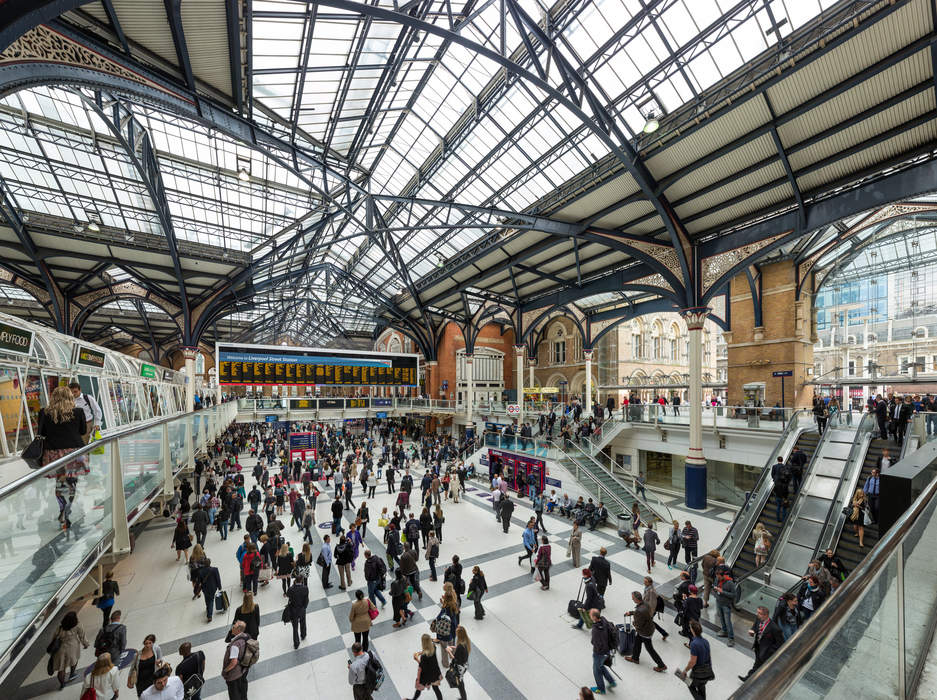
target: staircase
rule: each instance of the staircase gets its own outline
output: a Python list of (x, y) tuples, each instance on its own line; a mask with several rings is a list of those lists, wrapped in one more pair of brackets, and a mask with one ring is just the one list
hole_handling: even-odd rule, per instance
[(610, 511), (614, 513), (613, 504), (619, 509), (619, 513), (630, 515), (633, 506), (636, 502), (645, 520), (649, 512), (654, 521), (659, 521), (669, 524), (673, 519), (668, 507), (651, 492), (644, 499), (614, 476), (595, 459), (574, 444), (564, 451), (558, 442), (553, 442), (557, 464), (569, 472), (597, 499), (605, 502)]
[[(778, 520), (776, 500), (773, 495), (767, 501), (755, 523), (760, 522), (772, 536), (772, 543), (780, 533), (786, 519)], [(743, 547), (732, 568), (737, 580), (755, 570), (754, 549), (754, 543), (751, 537), (751, 533), (748, 533)], [(806, 455), (808, 462), (805, 469), (812, 459), (819, 440), (819, 435), (815, 432), (804, 432), (798, 437), (796, 444)]]
[(630, 426), (629, 422), (616, 419), (607, 419), (601, 424), (601, 433), (582, 439), (581, 449), (589, 455), (594, 457), (600, 454), (604, 447), (610, 443), (626, 428)]
[[(865, 527), (864, 538), (864, 548), (860, 549), (858, 545), (858, 537), (854, 533), (852, 523), (847, 520), (840, 534), (835, 553), (842, 561), (848, 572), (853, 571), (867, 554), (876, 544), (881, 535), (877, 525)], [(862, 488), (876, 466), (884, 449), (889, 449), (893, 462), (897, 461), (895, 444), (890, 441), (875, 438), (870, 443), (856, 488)]]

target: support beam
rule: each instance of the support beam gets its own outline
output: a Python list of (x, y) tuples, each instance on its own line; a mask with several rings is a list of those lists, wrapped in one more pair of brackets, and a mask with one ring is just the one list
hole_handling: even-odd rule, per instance
[(196, 92), (196, 85), (187, 48), (181, 14), (181, 8), (182, 0), (163, 0), (179, 67), (190, 91)]

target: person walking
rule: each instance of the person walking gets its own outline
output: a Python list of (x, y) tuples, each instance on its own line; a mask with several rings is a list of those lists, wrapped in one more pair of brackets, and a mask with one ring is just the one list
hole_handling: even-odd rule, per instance
[(283, 619), (291, 623), (292, 629), (294, 650), (298, 649), (301, 640), (306, 639), (306, 614), (309, 598), (308, 587), (302, 579), (296, 579), (286, 592), (287, 602), (283, 615)]
[(643, 535), (643, 547), (646, 557), (647, 571), (650, 575), (652, 569), (656, 562), (655, 561), (656, 546), (660, 543), (660, 538), (649, 523)]
[[(464, 678), (468, 665), (468, 661), (471, 651), (471, 644), (466, 629), (460, 625), (456, 628), (454, 646), (448, 646), (444, 650), (450, 660), (450, 668), (454, 678), (457, 680), (457, 685), (460, 695), (460, 700), (466, 700), (466, 694), (464, 684)], [(447, 673), (447, 681), (449, 681), (449, 677)]]
[(716, 593), (717, 605), (717, 610), (722, 629), (717, 636), (728, 638), (727, 646), (734, 647), (734, 633), (732, 619), (732, 611), (735, 600), (736, 584), (733, 580), (729, 570), (725, 569), (719, 572), (719, 579), (715, 582), (714, 589)]
[(351, 565), (354, 559), (354, 550), (352, 545), (348, 540), (346, 536), (341, 535), (334, 551), (334, 558), (340, 577), (340, 581), (339, 590), (347, 590), (351, 585), (351, 578), (352, 574)]
[(571, 558), (573, 568), (579, 569), (581, 565), (581, 550), (582, 534), (578, 523), (574, 522), (572, 531), (569, 537), (566, 555)]
[(513, 502), (507, 494), (503, 493), (500, 500), (499, 514), (504, 534), (508, 534), (512, 515), (515, 507)]
[(529, 562), (531, 575), (534, 571), (534, 564), (533, 555), (537, 547), (537, 539), (536, 532), (534, 528), (534, 520), (532, 517), (528, 522), (522, 534), (522, 542), (526, 552), (525, 555), (518, 557), (518, 566), (526, 558)]
[(260, 610), (259, 605), (254, 598), (254, 594), (250, 591), (245, 591), (243, 595), (242, 604), (236, 608), (233, 621), (243, 621), (245, 625), (245, 633), (251, 638), (256, 640), (259, 639), (260, 618)]
[(192, 545), (192, 540), (186, 524), (184, 520), (180, 518), (173, 532), (173, 536), (171, 548), (176, 551), (176, 562), (180, 561), (180, 555), (185, 554), (185, 562), (188, 563), (188, 550)]
[(473, 575), (468, 586), (468, 598), (474, 603), (474, 619), (479, 620), (483, 619), (485, 615), (485, 611), (482, 605), (482, 598), (488, 592), (487, 585), (484, 575), (480, 567), (476, 565), (472, 570)]
[(116, 660), (118, 664), (122, 654), (126, 646), (126, 626), (121, 623), (121, 610), (113, 610), (109, 624), (102, 628), (96, 636), (94, 643), (94, 649), (96, 656), (107, 653), (112, 661)]
[(753, 638), (753, 648), (755, 655), (755, 661), (753, 667), (747, 674), (738, 676), (741, 681), (746, 681), (758, 668), (764, 664), (785, 641), (784, 635), (778, 626), (771, 618), (768, 608), (760, 605), (756, 610), (756, 618), (748, 634)]
[(82, 687), (82, 698), (89, 688), (93, 688), (97, 697), (102, 699), (109, 698), (113, 700), (118, 697), (120, 688), (118, 668), (113, 664), (109, 653), (105, 652), (98, 656), (90, 672), (84, 676)]
[(430, 530), (427, 537), (424, 555), (429, 564), (430, 570), (430, 581), (437, 582), (436, 561), (439, 555), (439, 541), (434, 530)]
[(685, 668), (677, 672), (678, 676), (684, 680), (689, 679), (688, 686), (693, 700), (705, 700), (706, 696), (705, 686), (707, 682), (715, 678), (712, 668), (709, 642), (703, 638), (702, 627), (698, 621), (692, 621), (689, 626), (692, 640), (688, 643), (689, 653), (689, 659)]
[(355, 590), (355, 601), (352, 603), (349, 614), (349, 619), (355, 642), (360, 643), (364, 651), (369, 651), (369, 633), (372, 623), (372, 614), (377, 614), (377, 608), (365, 596), (362, 589)]
[(612, 584), (611, 568), (610, 564), (606, 558), (607, 550), (605, 547), (601, 547), (598, 555), (592, 558), (589, 566), (599, 594), (604, 596), (607, 586)]
[(584, 600), (582, 604), (579, 608), (579, 621), (572, 626), (577, 629), (582, 629), (585, 624), (590, 623), (591, 629), (591, 619), (589, 613), (592, 609), (602, 610), (605, 606), (604, 599), (598, 590), (593, 573), (588, 567), (581, 571), (583, 581), (584, 591)]
[(642, 647), (646, 647), (648, 652), (656, 664), (653, 670), (657, 672), (664, 672), (667, 668), (653, 646), (652, 637), (655, 630), (655, 624), (653, 620), (654, 611), (649, 608), (641, 593), (634, 591), (631, 598), (635, 604), (635, 609), (624, 614), (628, 617), (632, 617), (636, 633), (635, 645), (631, 655), (624, 657), (626, 661), (638, 664)]
[(368, 589), (368, 597), (371, 602), (376, 605), (376, 599), (380, 599), (382, 608), (386, 605), (386, 599), (382, 593), (385, 583), (385, 579), (387, 571), (387, 567), (382, 558), (372, 554), (370, 550), (366, 549), (364, 553), (365, 560), (364, 567), (364, 574)]
[(288, 544), (284, 541), (277, 552), (276, 559), (276, 573), (281, 582), (284, 597), (289, 587), (294, 567), (294, 557)]
[[(85, 445), (84, 435), (87, 431), (87, 424), (83, 410), (76, 406), (72, 393), (67, 387), (59, 386), (52, 391), (48, 406), (40, 409), (37, 421), (36, 434), (44, 438), (42, 443), (41, 466), (45, 466), (64, 457)], [(68, 463), (66, 467), (59, 470), (57, 475), (63, 475), (67, 478), (85, 475), (89, 473), (87, 454)]]
[(150, 634), (145, 637), (141, 648), (136, 654), (132, 663), (127, 683), (128, 688), (135, 688), (137, 693), (138, 697), (152, 685), (158, 665), (162, 662), (162, 655), (160, 647), (156, 643), (156, 635)]
[(668, 560), (667, 562), (668, 570), (672, 570), (673, 566), (678, 562), (681, 540), (679, 521), (673, 520), (669, 531), (667, 540), (664, 547), (668, 550)]
[(65, 687), (67, 670), (69, 680), (75, 677), (79, 660), (81, 649), (90, 647), (82, 627), (79, 623), (76, 611), (70, 611), (65, 614), (51, 642), (59, 647), (52, 656), (52, 669), (56, 671), (60, 690)]
[(362, 645), (358, 643), (354, 643), (351, 648), (353, 659), (348, 661), (348, 680), (353, 690), (353, 696), (354, 700), (372, 700), (372, 688), (369, 686), (367, 676), (367, 668), (371, 660), (370, 654), (362, 649)]
[(205, 558), (203, 567), (199, 571), (202, 592), (206, 606), (207, 622), (211, 622), (215, 607), (215, 597), (222, 587), (220, 575), (218, 568), (211, 565), (211, 559)]
[(118, 582), (114, 580), (112, 571), (108, 571), (105, 575), (105, 579), (101, 586), (97, 607), (102, 611), (103, 616), (102, 627), (107, 626), (110, 621), (111, 612), (115, 603), (115, 599), (120, 594), (120, 590)]
[(421, 650), (413, 654), (413, 658), (418, 664), (417, 679), (415, 683), (416, 691), (410, 700), (416, 700), (424, 690), (432, 689), (437, 700), (442, 700), (442, 695), (439, 687), (442, 677), (441, 670), (436, 655), (435, 644), (429, 634), (422, 634), (421, 639)]
[(204, 547), (206, 539), (209, 522), (209, 514), (207, 510), (203, 508), (200, 504), (196, 504), (190, 517), (193, 531), (195, 534), (197, 544)]
[(404, 575), (402, 570), (397, 568), (395, 580), (391, 584), (389, 592), (391, 596), (394, 622), (393, 627), (398, 628), (404, 626), (411, 615), (408, 609), (408, 604), (410, 600), (410, 596), (407, 590), (409, 583)]
[(550, 585), (550, 569), (552, 565), (551, 550), (547, 536), (541, 536), (541, 544), (534, 563), (539, 573), (541, 585), (541, 590), (549, 590)]
[[(204, 682), (205, 676), (206, 658), (204, 652), (200, 650), (193, 652), (191, 643), (187, 641), (180, 645), (178, 651), (183, 660), (175, 667), (175, 675), (182, 681), (184, 688), (188, 680), (196, 677)], [(186, 700), (201, 700), (201, 686), (199, 689), (190, 695), (186, 695)]]
[(606, 681), (609, 688), (614, 688), (617, 684), (605, 664), (608, 657), (612, 654), (614, 647), (613, 640), (617, 638), (617, 632), (613, 624), (601, 616), (598, 609), (594, 608), (589, 611), (589, 616), (592, 623), (591, 634), (593, 676), (596, 684), (590, 690), (596, 694), (606, 694)]
[(232, 637), (226, 648), (223, 660), (221, 675), (227, 686), (229, 700), (248, 700), (248, 668), (241, 664), (248, 639), (243, 621), (236, 621), (231, 628)]
[(419, 577), (418, 558), (409, 541), (404, 545), (404, 551), (400, 558), (400, 568), (408, 580), (410, 585), (418, 595), (421, 601), (423, 596), (419, 583)]

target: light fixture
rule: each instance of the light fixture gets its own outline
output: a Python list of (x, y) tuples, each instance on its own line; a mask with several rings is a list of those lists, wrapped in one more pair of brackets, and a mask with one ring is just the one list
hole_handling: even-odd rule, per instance
[(73, 229), (76, 233), (80, 233), (84, 230), (84, 226), (80, 223), (76, 222), (77, 223), (73, 224)]
[(442, 253), (438, 252), (436, 253), (437, 257), (437, 267), (441, 267), (440, 268), (444, 267), (445, 263), (445, 259)]
[(100, 230), (100, 226), (94, 221), (90, 221), (87, 226), (88, 230), (94, 232), (99, 232)]
[(238, 179), (245, 182), (250, 180), (251, 159), (249, 155), (239, 155), (236, 157), (237, 171), (237, 175)]
[(24, 212), (21, 216), (21, 220), (24, 224), (29, 222), (30, 218), (29, 214), (25, 213)]
[(250, 177), (249, 171), (246, 168), (242, 167), (238, 169), (237, 174), (238, 179), (242, 181), (249, 181)]
[(657, 131), (659, 127), (659, 122), (654, 110), (649, 110), (646, 116), (646, 121), (642, 131), (646, 134), (651, 134)]

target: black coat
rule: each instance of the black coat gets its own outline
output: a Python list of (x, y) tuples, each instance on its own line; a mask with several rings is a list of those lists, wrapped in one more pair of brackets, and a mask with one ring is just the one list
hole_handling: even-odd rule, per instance
[(757, 637), (757, 630), (760, 624), (759, 620), (756, 618), (755, 622), (751, 628), (756, 631), (756, 637), (753, 646), (754, 651), (757, 659), (762, 662), (766, 660), (783, 644), (784, 640), (783, 634), (779, 626), (773, 621), (769, 620), (760, 640)]
[(589, 567), (592, 572), (596, 584), (600, 586), (610, 584), (612, 579), (610, 565), (606, 558), (602, 556), (596, 556), (591, 559)]

